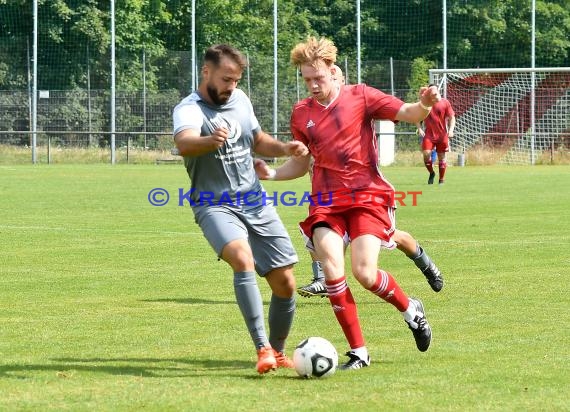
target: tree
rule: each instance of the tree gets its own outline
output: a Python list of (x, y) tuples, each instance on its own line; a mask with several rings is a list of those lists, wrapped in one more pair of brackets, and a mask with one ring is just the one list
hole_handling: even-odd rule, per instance
[(560, 0), (562, 1), (542, 2), (537, 2), (536, 19), (537, 32), (536, 35), (536, 56), (537, 66), (547, 67), (570, 66), (570, 0)]
[[(469, 2), (454, 0), (449, 7), (448, 48), (448, 67), (460, 68), (467, 67), (530, 67), (531, 59), (531, 16), (530, 1), (504, 0), (482, 0)], [(570, 50), (570, 1), (536, 1), (536, 66), (557, 66), (568, 65), (568, 58)]]

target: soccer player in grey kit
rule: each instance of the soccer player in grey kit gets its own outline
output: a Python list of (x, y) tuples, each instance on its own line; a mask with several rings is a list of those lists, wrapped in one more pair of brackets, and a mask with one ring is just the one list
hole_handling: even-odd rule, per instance
[[(202, 77), (198, 89), (182, 100), (173, 110), (174, 139), (179, 153), (183, 158), (191, 181), (190, 198), (195, 220), (218, 257), (228, 263), (233, 271), (234, 290), (237, 302), (258, 355), (257, 371), (262, 374), (279, 367), (293, 368), (292, 361), (284, 354), (285, 342), (292, 324), (295, 310), (295, 283), (292, 266), (299, 261), (290, 238), (275, 209), (262, 195), (263, 189), (253, 167), (253, 152), (269, 157), (304, 156), (309, 152), (303, 143), (295, 141), (283, 143), (262, 132), (249, 99), (237, 86), (247, 62), (241, 52), (229, 45), (220, 44), (211, 47), (206, 51), (201, 72)], [(269, 337), (266, 332), (262, 299), (255, 272), (267, 281), (272, 291), (268, 315)]]

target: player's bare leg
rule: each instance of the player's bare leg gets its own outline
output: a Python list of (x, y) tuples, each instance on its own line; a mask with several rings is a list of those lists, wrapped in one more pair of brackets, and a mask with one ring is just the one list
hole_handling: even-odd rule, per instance
[(394, 306), (403, 316), (415, 339), (418, 350), (425, 351), (429, 348), (431, 341), (431, 328), (428, 323), (421, 302), (413, 298), (409, 298), (392, 275), (386, 271), (377, 268), (377, 258), (380, 251), (380, 240), (372, 235), (362, 235), (352, 240), (351, 257), (353, 274), (360, 284), (375, 295)]
[(346, 353), (350, 361), (339, 366), (339, 370), (356, 369), (368, 366), (370, 361), (358, 316), (357, 307), (346, 278), (344, 271), (344, 254), (345, 246), (342, 237), (327, 227), (317, 227), (313, 233), (313, 241), (315, 245), (317, 254), (321, 260), (325, 274), (328, 296), (332, 309), (350, 347), (350, 351)]

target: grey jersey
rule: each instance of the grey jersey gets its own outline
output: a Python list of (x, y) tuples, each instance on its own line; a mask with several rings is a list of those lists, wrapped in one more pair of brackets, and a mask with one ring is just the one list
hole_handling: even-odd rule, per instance
[(229, 136), (224, 145), (215, 151), (198, 156), (185, 156), (185, 165), (191, 181), (191, 198), (194, 202), (193, 207), (215, 204), (241, 208), (247, 208), (261, 204), (261, 195), (262, 187), (254, 169), (252, 151), (255, 134), (261, 130), (250, 100), (242, 90), (235, 89), (227, 103), (221, 106), (213, 106), (204, 101), (198, 93), (194, 92), (185, 98), (174, 108), (173, 115), (174, 134), (186, 129), (200, 130), (201, 136), (210, 136), (217, 127), (225, 127), (229, 132)]

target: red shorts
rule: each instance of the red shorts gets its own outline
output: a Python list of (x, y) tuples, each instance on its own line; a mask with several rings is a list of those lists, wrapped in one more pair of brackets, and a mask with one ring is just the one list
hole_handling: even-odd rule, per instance
[(370, 204), (372, 205), (361, 204), (357, 206), (351, 205), (330, 207), (328, 206), (316, 206), (311, 208), (309, 216), (299, 225), (306, 242), (306, 246), (313, 251), (312, 238), (314, 228), (323, 225), (328, 227), (345, 239), (345, 243), (364, 234), (370, 234), (375, 236), (382, 241), (382, 246), (386, 248), (392, 249), (396, 246), (391, 237), (395, 229), (395, 208), (390, 206)]
[(422, 150), (427, 151), (432, 151), (435, 147), (437, 153), (449, 152), (449, 139), (446, 135), (446, 137), (433, 141), (431, 138), (425, 137), (422, 140)]

